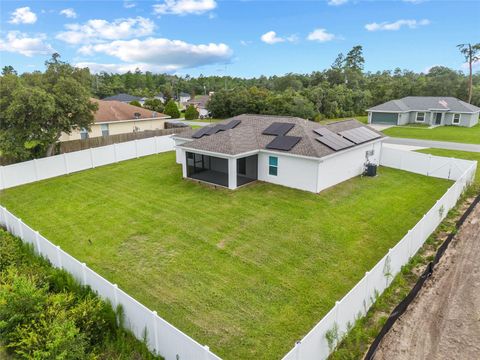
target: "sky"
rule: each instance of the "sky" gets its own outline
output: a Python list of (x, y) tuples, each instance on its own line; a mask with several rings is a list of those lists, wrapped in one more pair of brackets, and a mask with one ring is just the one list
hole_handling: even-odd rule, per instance
[(400, 68), (426, 73), (430, 67), (441, 65), (465, 71), (465, 60), (455, 47), (459, 43), (480, 43), (480, 28), (478, 24), (480, 1), (410, 0), (368, 1), (355, 0), (293, 1), (220, 0), (92, 1), (15, 1), (1, 0), (0, 5), (0, 66), (11, 65), (20, 73), (44, 69), (44, 63), (54, 51), (61, 54), (61, 59), (77, 66), (90, 68), (92, 72), (104, 71), (122, 73), (139, 68), (143, 71), (164, 72), (181, 75), (227, 75), (245, 77), (280, 75), (287, 73), (308, 73), (328, 68), (340, 52), (345, 54), (355, 45), (363, 45), (366, 71), (374, 71)]

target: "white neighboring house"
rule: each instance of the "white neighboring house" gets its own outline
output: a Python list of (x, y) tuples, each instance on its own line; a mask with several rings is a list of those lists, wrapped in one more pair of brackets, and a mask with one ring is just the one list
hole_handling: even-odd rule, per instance
[(471, 127), (477, 124), (479, 120), (480, 108), (453, 97), (417, 96), (409, 96), (401, 99), (389, 101), (367, 109), (368, 115), (368, 122), (374, 124), (405, 125), (412, 123), (417, 124), (424, 124), (432, 126), (452, 125), (456, 126)]
[(338, 122), (323, 126), (317, 123), (294, 117), (258, 115), (245, 114), (228, 119), (211, 126), (174, 135), (177, 163), (181, 164), (183, 177), (202, 181), (234, 189), (255, 180), (259, 180), (316, 193), (363, 173), (366, 162), (378, 164), (382, 147), (383, 135), (353, 119)]

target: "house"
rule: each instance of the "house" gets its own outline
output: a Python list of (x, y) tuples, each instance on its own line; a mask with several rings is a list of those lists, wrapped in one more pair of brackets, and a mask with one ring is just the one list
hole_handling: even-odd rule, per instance
[(381, 124), (404, 125), (411, 123), (418, 124), (425, 124), (433, 126), (444, 125), (450, 125), (471, 127), (477, 124), (479, 119), (480, 108), (453, 97), (437, 97), (409, 96), (398, 100), (392, 100), (368, 109), (368, 123), (375, 124)]
[(119, 94), (107, 97), (101, 100), (108, 101), (118, 101), (124, 103), (129, 103), (133, 101), (137, 101), (141, 102), (142, 100), (142, 98), (141, 97), (133, 96), (128, 94), (122, 93)]
[(165, 103), (166, 98), (164, 94), (161, 92), (154, 96), (154, 99), (158, 99), (159, 100), (163, 103)]
[(69, 134), (63, 133), (58, 141), (65, 141), (120, 134), (139, 131), (165, 129), (165, 123), (170, 117), (164, 114), (141, 108), (132, 105), (117, 101), (109, 101), (90, 99), (98, 104), (98, 109), (94, 115), (94, 122), (89, 132), (85, 129), (79, 130), (74, 130)]
[(179, 103), (183, 105), (184, 104), (190, 100), (191, 98), (190, 94), (184, 92), (180, 92), (178, 95), (178, 99), (177, 99)]
[(183, 178), (189, 178), (234, 189), (253, 181), (258, 180), (317, 193), (324, 189), (363, 173), (367, 162), (378, 164), (384, 135), (353, 119), (325, 125), (294, 117), (244, 114), (222, 121), (215, 125), (192, 130), (174, 135), (177, 163), (182, 164)]
[(204, 118), (209, 117), (209, 112), (206, 108), (206, 105), (210, 98), (210, 96), (206, 95), (197, 95), (192, 99), (188, 100), (185, 104), (187, 108), (189, 105), (193, 105), (197, 110), (199, 112), (199, 116), (200, 118)]

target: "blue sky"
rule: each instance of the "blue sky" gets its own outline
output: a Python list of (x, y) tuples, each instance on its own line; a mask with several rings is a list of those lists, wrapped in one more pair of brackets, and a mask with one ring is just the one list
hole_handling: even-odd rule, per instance
[(118, 1), (2, 1), (0, 5), (0, 65), (14, 65), (19, 72), (43, 70), (43, 63), (52, 51), (60, 52), (63, 60), (99, 71), (124, 72), (137, 66), (144, 70), (194, 75), (229, 75), (247, 77), (263, 75), (280, 75), (290, 72), (305, 73), (329, 67), (339, 52), (345, 53), (356, 44), (363, 45), (367, 71), (399, 68), (423, 71), (438, 64), (465, 71), (462, 58), (455, 47), (459, 43), (480, 42), (480, 28), (478, 24), (480, 1), (401, 0), (393, 1), (328, 0), (324, 1), (239, 1), (201, 0)]

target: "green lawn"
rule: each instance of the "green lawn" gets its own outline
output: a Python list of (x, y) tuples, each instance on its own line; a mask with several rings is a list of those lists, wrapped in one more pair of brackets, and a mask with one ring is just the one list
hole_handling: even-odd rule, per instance
[(427, 140), (433, 140), (465, 143), (480, 144), (480, 124), (478, 124), (471, 128), (452, 126), (443, 126), (430, 129), (421, 127), (416, 128), (408, 126), (404, 127), (400, 126), (389, 128), (383, 131), (387, 136), (406, 138), (413, 138)]
[(344, 296), (387, 251), (398, 242), (447, 189), (451, 182), (382, 167), (375, 178), (355, 178), (324, 191), (319, 195), (259, 182), (234, 191), (213, 188), (181, 179), (181, 167), (175, 164), (175, 154), (171, 152), (107, 166), (6, 190), (0, 193), (0, 202), (35, 229), (104, 276), (176, 326), (226, 359), (279, 359), (327, 313), (337, 300)]

